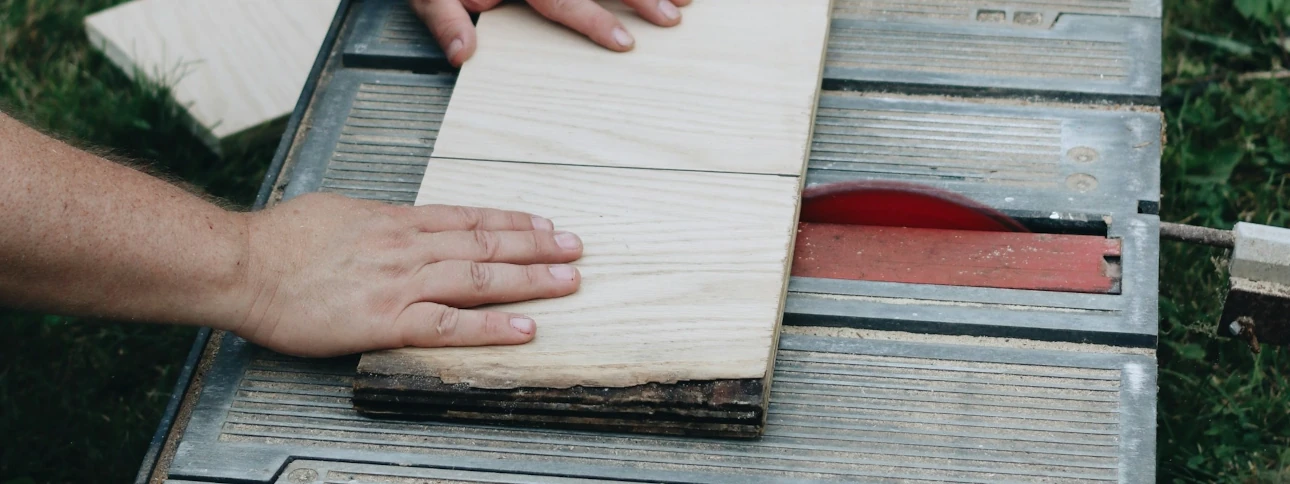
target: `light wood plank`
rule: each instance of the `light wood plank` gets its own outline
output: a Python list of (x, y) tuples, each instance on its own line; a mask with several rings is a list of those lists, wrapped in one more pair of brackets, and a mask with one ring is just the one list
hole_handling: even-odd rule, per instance
[(577, 232), (585, 242), (585, 256), (575, 264), (584, 275), (580, 292), (562, 298), (496, 306), (535, 317), (540, 327), (535, 341), (521, 346), (392, 350), (364, 355), (359, 372), (429, 376), (478, 388), (550, 387), (623, 387), (655, 382), (760, 378), (766, 375), (782, 311), (782, 299), (800, 192), (799, 177), (708, 173), (431, 159), (416, 204), (441, 203), (526, 211), (551, 218), (559, 229)]
[(462, 69), (434, 153), (434, 157), (587, 165), (794, 175), (803, 174), (829, 21), (830, 0), (698, 0), (683, 9), (682, 25), (665, 29), (645, 22), (618, 0), (600, 2), (619, 16), (637, 39), (635, 50), (618, 54), (595, 46), (580, 35), (546, 20), (522, 4), (507, 5), (484, 13), (478, 22), (479, 48)]
[(288, 116), (294, 107), (340, 0), (224, 0), (217, 2), (178, 0), (136, 0), (89, 16), (85, 22), (89, 39), (115, 64), (132, 76), (137, 72), (152, 82), (170, 86), (175, 102), (184, 107), (197, 135), (218, 152), (224, 141)]

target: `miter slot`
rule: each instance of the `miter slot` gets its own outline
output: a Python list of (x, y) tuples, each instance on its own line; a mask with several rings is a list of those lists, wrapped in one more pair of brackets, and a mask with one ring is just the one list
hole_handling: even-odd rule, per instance
[(530, 482), (611, 481), (694, 483), (823, 482), (1018, 482), (1040, 478), (1049, 482), (1150, 482), (1154, 479), (1155, 363), (1151, 356), (823, 337), (784, 334), (780, 342), (765, 434), (756, 440), (700, 439), (593, 431), (535, 429), (492, 425), (369, 419), (351, 407), (355, 359), (318, 360), (293, 358), (258, 349), (231, 335), (224, 338), (203, 395), (170, 470), (170, 478), (199, 481), (309, 483)]

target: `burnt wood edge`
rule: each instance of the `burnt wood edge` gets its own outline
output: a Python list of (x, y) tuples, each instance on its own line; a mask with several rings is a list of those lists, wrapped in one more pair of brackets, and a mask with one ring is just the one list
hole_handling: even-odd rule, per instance
[(596, 405), (545, 402), (479, 400), (429, 397), (392, 393), (367, 393), (355, 400), (355, 407), (367, 407), (379, 405), (424, 408), (427, 412), (454, 411), (498, 412), (534, 415), (596, 415), (598, 419), (611, 415), (621, 419), (652, 420), (676, 419), (699, 421), (738, 421), (758, 419), (763, 412), (761, 407), (751, 405), (735, 409), (717, 410), (638, 405), (622, 406)]
[(651, 383), (628, 387), (575, 387), (564, 389), (542, 388), (492, 389), (474, 388), (464, 384), (446, 384), (436, 377), (397, 375), (382, 375), (360, 372), (354, 378), (354, 400), (360, 401), (373, 394), (394, 394), (411, 396), (447, 398), (468, 401), (536, 402), (610, 406), (656, 405), (664, 404), (671, 408), (682, 408), (724, 410), (740, 410), (749, 406), (761, 407), (767, 386), (764, 378), (702, 381), (684, 381), (673, 384)]
[(414, 420), (428, 420), (457, 423), (559, 430), (573, 430), (709, 438), (755, 439), (761, 436), (764, 426), (759, 419), (743, 422), (716, 423), (712, 422), (633, 420), (625, 420), (587, 416), (580, 417), (518, 414), (512, 413), (479, 413), (448, 410), (441, 412), (432, 411), (418, 405), (388, 405), (364, 403), (361, 412), (364, 416), (381, 419)]
[(444, 384), (440, 378), (408, 375), (384, 375), (361, 372), (355, 375), (353, 405), (360, 414), (376, 418), (408, 418), (480, 423), (507, 423), (533, 427), (604, 431), (701, 437), (757, 438), (765, 427), (769, 378), (678, 382), (674, 384), (653, 383), (621, 388), (598, 387), (491, 389), (474, 388), (463, 384)]

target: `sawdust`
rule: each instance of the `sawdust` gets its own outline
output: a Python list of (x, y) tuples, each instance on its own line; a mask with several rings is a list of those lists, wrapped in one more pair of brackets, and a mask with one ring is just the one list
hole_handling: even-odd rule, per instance
[(892, 341), (961, 345), (969, 345), (1024, 349), (1066, 351), (1084, 353), (1104, 353), (1155, 356), (1155, 350), (1148, 348), (1135, 348), (1076, 343), (1041, 341), (1013, 338), (1005, 338), (974, 336), (939, 335), (847, 328), (803, 326), (785, 326), (781, 331), (786, 334)]
[(1033, 106), (1060, 109), (1075, 109), (1109, 111), (1143, 112), (1163, 115), (1159, 106), (1121, 103), (1103, 100), (1074, 102), (1058, 101), (1036, 96), (1014, 97), (961, 96), (946, 94), (936, 94), (926, 93), (912, 94), (878, 89), (858, 91), (842, 90), (827, 90), (829, 96), (845, 96), (861, 98), (879, 98), (918, 101), (946, 102), (1013, 107)]
[(1273, 282), (1265, 281), (1258, 281), (1237, 277), (1231, 277), (1231, 286), (1232, 290), (1242, 290), (1286, 299), (1290, 299), (1290, 286)]

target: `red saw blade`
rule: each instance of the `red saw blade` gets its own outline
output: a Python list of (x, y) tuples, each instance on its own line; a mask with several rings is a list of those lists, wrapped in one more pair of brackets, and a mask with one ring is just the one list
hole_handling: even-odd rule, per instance
[(1024, 226), (1000, 212), (961, 195), (927, 186), (909, 183), (862, 180), (819, 185), (804, 190), (800, 218), (800, 222), (874, 226), (986, 231), (1029, 232)]

